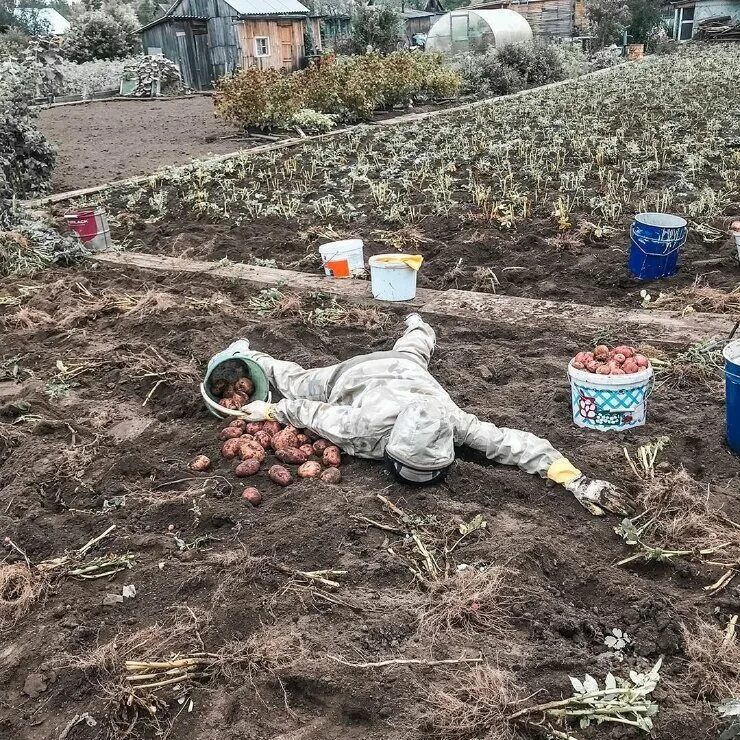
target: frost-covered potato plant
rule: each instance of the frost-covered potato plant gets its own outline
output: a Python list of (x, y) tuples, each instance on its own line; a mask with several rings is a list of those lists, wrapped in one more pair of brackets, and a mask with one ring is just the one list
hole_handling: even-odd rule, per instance
[(57, 95), (72, 95), (89, 96), (95, 93), (118, 90), (120, 86), (120, 81), (126, 65), (131, 63), (131, 60), (96, 60), (79, 64), (67, 61), (63, 63), (61, 68), (62, 80), (56, 92)]
[(740, 57), (732, 47), (689, 47), (669, 56), (654, 56), (635, 64), (620, 65), (593, 77), (576, 79), (555, 88), (529, 91), (526, 95), (493, 100), (410, 123), (378, 127), (359, 127), (324, 142), (308, 142), (303, 146), (173, 169), (154, 177), (142, 189), (113, 192), (113, 204), (147, 211), (154, 195), (170, 215), (183, 213), (240, 223), (276, 216), (288, 219), (353, 222), (369, 213), (389, 223), (410, 224), (432, 215), (469, 218), (503, 229), (523, 229), (529, 220), (546, 220), (565, 235), (589, 223), (589, 235), (596, 239), (613, 225), (623, 229), (635, 212), (659, 210), (687, 215), (693, 222), (727, 230), (724, 221), (737, 210), (740, 181), (740, 118), (731, 103), (740, 84)]

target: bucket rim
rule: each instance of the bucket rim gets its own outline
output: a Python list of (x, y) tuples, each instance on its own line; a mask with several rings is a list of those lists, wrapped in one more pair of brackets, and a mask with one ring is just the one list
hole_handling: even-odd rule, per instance
[(73, 218), (79, 218), (85, 216), (96, 216), (104, 214), (106, 212), (104, 207), (101, 206), (91, 207), (68, 211), (64, 213), (64, 219)]
[(654, 376), (652, 365), (649, 364), (647, 368), (628, 375), (600, 375), (575, 368), (568, 362), (568, 374), (571, 380), (577, 381), (580, 383), (587, 383), (593, 387), (602, 387), (612, 389), (621, 387), (628, 388), (646, 384)]
[(393, 254), (385, 253), (372, 256), (369, 258), (368, 262), (370, 266), (382, 269), (405, 269), (417, 272), (403, 262), (382, 262), (383, 258), (393, 257), (394, 258), (413, 257), (418, 255), (413, 255), (405, 253)]
[(321, 244), (318, 248), (320, 253), (323, 254), (323, 250), (356, 250), (365, 248), (363, 240), (358, 238), (359, 239), (352, 239), (338, 240)]
[(727, 363), (740, 367), (740, 339), (729, 342), (723, 349), (723, 357)]
[(657, 212), (643, 212), (635, 215), (633, 220), (645, 226), (656, 228), (686, 228), (688, 224), (687, 220), (677, 215)]

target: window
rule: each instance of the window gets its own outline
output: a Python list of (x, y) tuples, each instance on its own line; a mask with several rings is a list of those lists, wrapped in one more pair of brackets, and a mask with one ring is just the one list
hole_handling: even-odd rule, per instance
[(255, 37), (256, 57), (265, 57), (270, 56), (269, 37)]
[(684, 7), (676, 8), (677, 25), (676, 23), (676, 38), (680, 41), (689, 40), (693, 37), (694, 16), (695, 6), (688, 6)]

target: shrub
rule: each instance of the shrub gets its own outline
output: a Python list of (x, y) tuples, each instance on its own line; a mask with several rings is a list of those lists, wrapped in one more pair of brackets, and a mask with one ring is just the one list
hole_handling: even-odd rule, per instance
[(342, 45), (342, 50), (349, 54), (362, 54), (372, 51), (383, 53), (389, 53), (397, 50), (399, 44), (403, 39), (403, 21), (397, 9), (385, 4), (373, 5), (356, 3), (352, 16), (349, 40)]
[[(36, 126), (37, 110), (32, 104), (36, 88), (37, 80), (33, 71), (13, 62), (0, 63), (0, 201), (18, 197), (34, 197), (47, 191), (55, 158), (54, 149)], [(0, 203), (0, 212), (4, 207)]]
[(6, 33), (0, 33), (0, 61), (9, 57), (17, 57), (23, 55), (29, 43), (29, 36), (19, 29), (10, 27)]
[(173, 61), (161, 56), (144, 56), (128, 61), (124, 66), (123, 73), (125, 77), (136, 81), (136, 86), (130, 94), (136, 97), (148, 97), (152, 95), (152, 84), (156, 79), (160, 79), (160, 93), (165, 94), (177, 94), (184, 89), (182, 78), (178, 67)]
[(370, 54), (336, 59), (328, 57), (304, 70), (290, 74), (273, 70), (246, 70), (219, 82), (216, 106), (219, 115), (239, 125), (266, 128), (289, 126), (299, 112), (306, 109), (334, 116), (336, 120), (347, 122), (369, 119), (377, 108), (455, 95), (460, 87), (460, 76), (443, 65), (441, 58), (435, 55), (420, 55), (407, 52), (398, 52), (385, 56)]
[(332, 115), (321, 113), (309, 108), (304, 108), (296, 113), (293, 117), (292, 124), (309, 133), (324, 133), (330, 130), (336, 126), (336, 121)]
[(574, 44), (561, 44), (552, 46), (553, 52), (557, 55), (563, 75), (563, 79), (571, 79), (582, 75), (590, 71), (589, 61), (586, 55), (580, 47)]
[(64, 43), (63, 50), (66, 57), (71, 61), (82, 63), (98, 59), (115, 59), (129, 57), (142, 48), (135, 33), (137, 24), (125, 14), (115, 16), (108, 12), (100, 11), (85, 12), (73, 23)]
[(564, 79), (564, 73), (559, 56), (552, 45), (540, 42), (532, 43), (516, 43), (507, 45), (499, 50), (499, 58), (502, 63), (516, 71), (524, 81), (525, 85), (541, 85)]
[(620, 41), (620, 37), (631, 21), (631, 12), (625, 0), (585, 0), (585, 14), (592, 32), (595, 36), (597, 45), (600, 48)]

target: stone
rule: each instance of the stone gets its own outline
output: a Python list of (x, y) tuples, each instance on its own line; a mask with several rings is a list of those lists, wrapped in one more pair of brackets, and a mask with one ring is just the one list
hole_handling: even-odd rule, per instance
[(23, 689), (23, 693), (30, 697), (31, 699), (35, 699), (47, 689), (47, 684), (42, 673), (31, 673), (26, 678)]
[(484, 381), (489, 382), (494, 378), (493, 374), (489, 367), (485, 365), (481, 365), (476, 368), (477, 372)]

